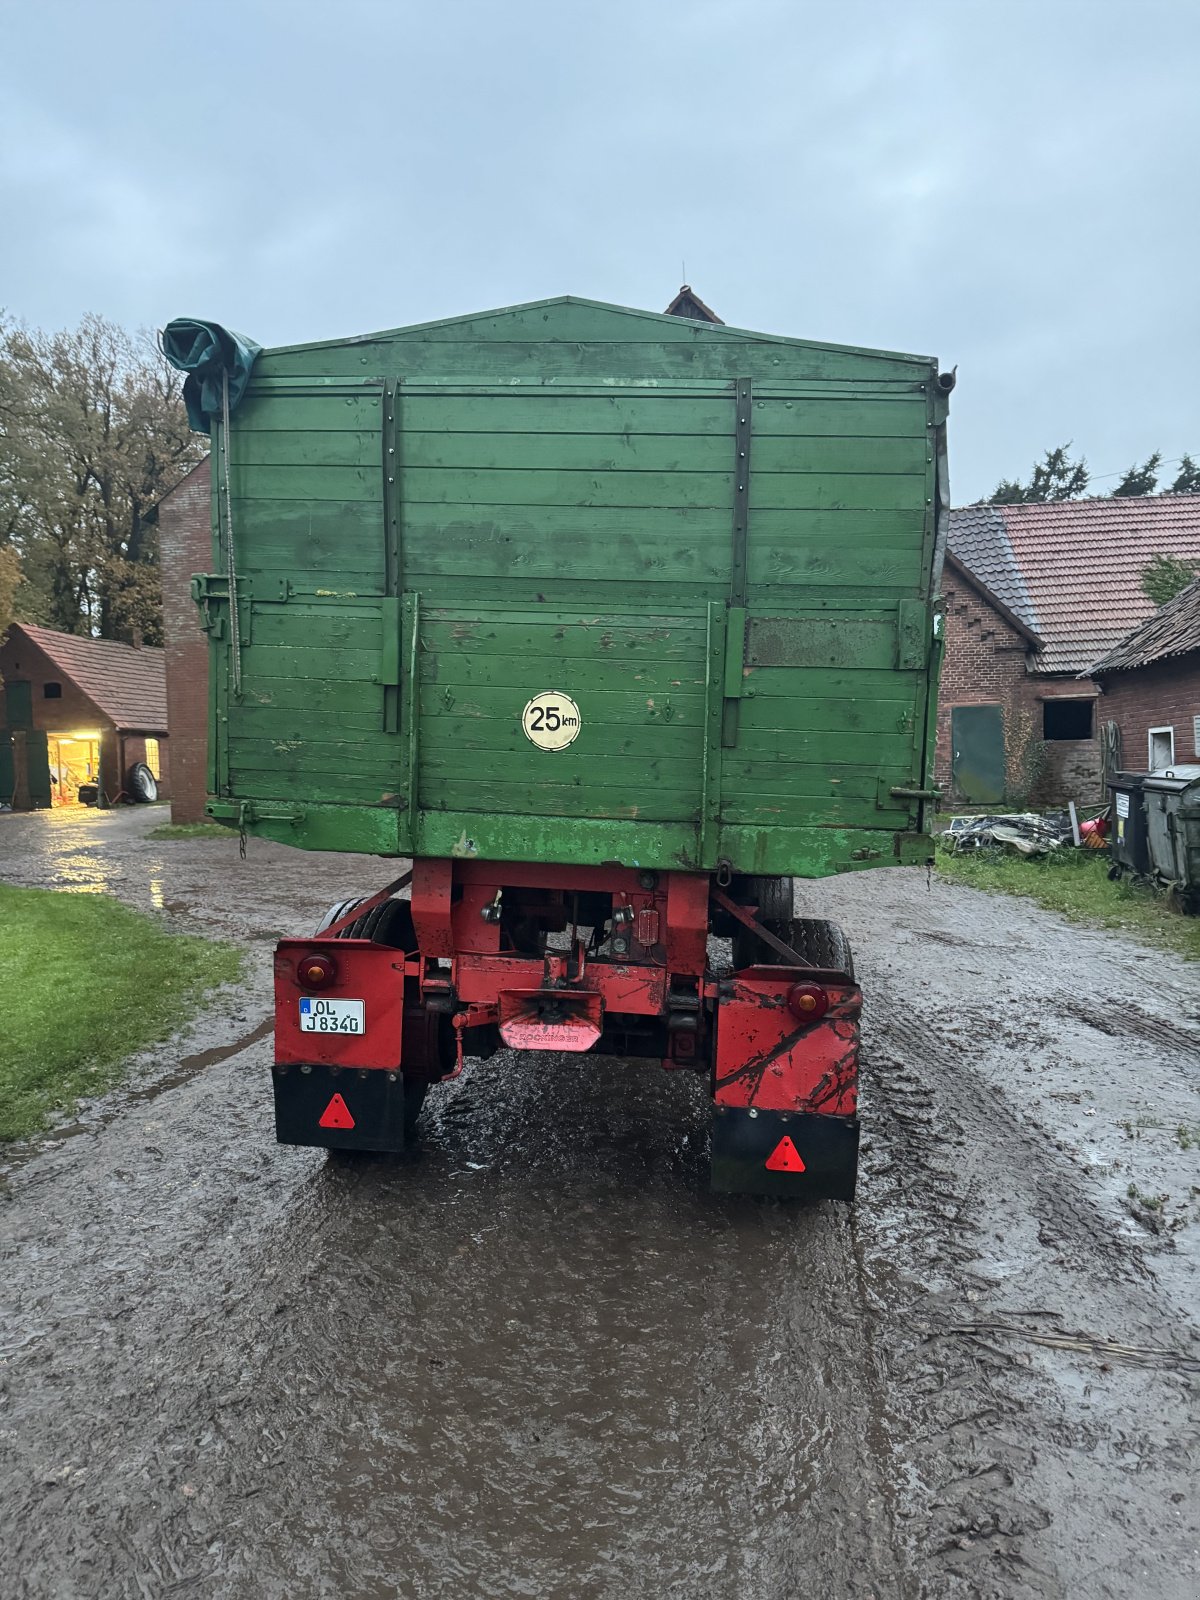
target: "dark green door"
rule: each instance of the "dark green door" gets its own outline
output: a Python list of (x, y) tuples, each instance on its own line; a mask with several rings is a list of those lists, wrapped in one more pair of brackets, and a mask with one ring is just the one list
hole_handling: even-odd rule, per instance
[(1002, 801), (1005, 791), (1005, 752), (1002, 708), (998, 705), (983, 705), (952, 708), (952, 779), (955, 793), (970, 803), (992, 804)]
[(27, 680), (11, 679), (6, 686), (6, 701), (7, 721), (9, 728), (28, 729), (33, 728), (32, 709), (32, 684)]
[(29, 729), (25, 734), (30, 804), (32, 809), (49, 808), (52, 803), (52, 793), (48, 754), (48, 736), (45, 731)]

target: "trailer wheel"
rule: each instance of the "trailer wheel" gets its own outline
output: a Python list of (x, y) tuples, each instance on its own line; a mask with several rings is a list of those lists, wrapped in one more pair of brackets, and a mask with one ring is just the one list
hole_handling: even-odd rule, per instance
[[(343, 938), (370, 939), (374, 942), (408, 952), (417, 949), (410, 902), (392, 899), (382, 902), (352, 922), (334, 937)], [(353, 897), (331, 907), (315, 931), (319, 935), (364, 902), (365, 897)]]
[[(736, 876), (729, 890), (730, 897), (739, 905), (756, 906), (759, 921), (790, 921), (794, 902), (794, 879), (790, 877), (770, 877)], [(711, 931), (717, 938), (735, 938), (742, 926), (731, 914), (718, 907), (714, 912)]]
[[(803, 918), (780, 919), (760, 917), (767, 929), (790, 945), (800, 957), (820, 969), (843, 973), (853, 982), (855, 978), (853, 956), (849, 942), (841, 926), (827, 919)], [(741, 928), (733, 939), (733, 957), (735, 970), (758, 964), (778, 965), (783, 958), (749, 929)]]
[(355, 907), (363, 902), (364, 897), (359, 896), (350, 898), (335, 904), (327, 911), (314, 931), (316, 935), (324, 934), (325, 930)]

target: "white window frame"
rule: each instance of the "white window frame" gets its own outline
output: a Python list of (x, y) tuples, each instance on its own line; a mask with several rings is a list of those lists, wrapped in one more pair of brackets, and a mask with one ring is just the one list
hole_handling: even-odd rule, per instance
[(1148, 767), (1153, 771), (1155, 767), (1153, 753), (1155, 736), (1166, 735), (1170, 741), (1170, 753), (1166, 761), (1160, 765), (1169, 767), (1175, 764), (1175, 752), (1174, 729), (1173, 724), (1148, 728)]

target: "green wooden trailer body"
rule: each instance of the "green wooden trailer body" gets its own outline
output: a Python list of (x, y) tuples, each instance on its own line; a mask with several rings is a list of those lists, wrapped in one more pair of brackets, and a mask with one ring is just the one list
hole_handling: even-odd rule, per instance
[[(808, 876), (923, 859), (940, 634), (935, 605), (948, 381), (933, 360), (758, 334), (566, 297), (367, 337), (264, 350), (225, 434), (213, 423), (215, 572), (193, 585), (211, 641), (210, 815), (295, 846), (396, 855), (693, 869)], [(229, 612), (229, 546), (236, 569), (237, 628)]]

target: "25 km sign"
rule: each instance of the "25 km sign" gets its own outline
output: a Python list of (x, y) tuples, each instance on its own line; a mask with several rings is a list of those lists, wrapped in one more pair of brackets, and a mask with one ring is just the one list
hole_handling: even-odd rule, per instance
[(550, 751), (562, 750), (571, 744), (578, 735), (581, 726), (580, 709), (572, 698), (558, 691), (543, 691), (532, 698), (526, 705), (522, 714), (522, 728), (527, 738), (539, 748)]

